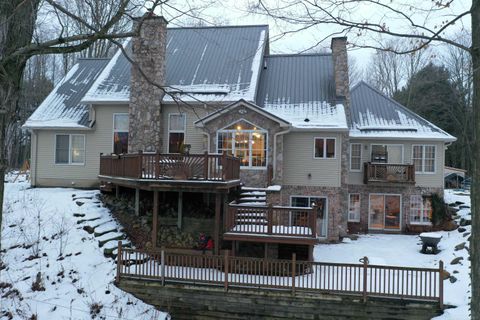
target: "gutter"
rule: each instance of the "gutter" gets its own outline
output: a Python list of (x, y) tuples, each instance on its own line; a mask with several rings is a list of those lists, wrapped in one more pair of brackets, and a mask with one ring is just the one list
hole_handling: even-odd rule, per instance
[(273, 169), (272, 180), (274, 180), (276, 176), (276, 150), (277, 136), (282, 135), (283, 135), (290, 132), (292, 129), (290, 126), (288, 129), (280, 132), (278, 132), (275, 134), (274, 135), (274, 139), (273, 144), (274, 142), (273, 149)]

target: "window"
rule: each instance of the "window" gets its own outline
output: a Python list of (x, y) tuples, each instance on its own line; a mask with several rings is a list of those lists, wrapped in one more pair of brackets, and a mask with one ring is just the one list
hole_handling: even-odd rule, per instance
[(323, 159), (328, 158), (335, 158), (335, 139), (333, 138), (315, 138), (314, 153), (315, 151), (314, 157)]
[(120, 114), (113, 114), (114, 119), (113, 124), (113, 153), (117, 154), (128, 153), (128, 137), (129, 121), (129, 117), (127, 113)]
[(360, 194), (349, 194), (349, 198), (348, 219), (349, 222), (359, 222), (360, 220)]
[(316, 221), (316, 225), (317, 235), (320, 237), (326, 237), (327, 235), (328, 222), (327, 207), (327, 198), (323, 197), (296, 196), (291, 196), (291, 207), (312, 207), (314, 203), (318, 208), (318, 213)]
[(414, 145), (412, 153), (412, 160), (415, 167), (415, 171), (418, 173), (435, 173), (435, 156), (436, 150), (434, 145)]
[(430, 197), (423, 197), (420, 195), (412, 195), (410, 198), (410, 224), (430, 224), (431, 220), (432, 212), (432, 205)]
[(351, 144), (350, 145), (350, 170), (353, 171), (360, 171), (361, 169), (361, 149), (362, 145), (357, 143), (353, 143)]
[(185, 114), (169, 114), (168, 132), (169, 140), (168, 149), (168, 153), (183, 153), (183, 147), (185, 138), (185, 134), (186, 118)]
[(64, 134), (56, 135), (55, 148), (55, 164), (84, 164), (85, 160), (85, 135), (70, 134), (72, 135)]
[(219, 153), (225, 152), (230, 155), (240, 158), (241, 167), (253, 168), (266, 167), (267, 163), (267, 132), (244, 120), (241, 120), (217, 132), (217, 149)]

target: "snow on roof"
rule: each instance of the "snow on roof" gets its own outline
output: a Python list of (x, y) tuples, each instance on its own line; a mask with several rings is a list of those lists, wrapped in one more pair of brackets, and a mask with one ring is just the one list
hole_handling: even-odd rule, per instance
[(82, 98), (108, 62), (106, 59), (79, 59), (78, 61), (59, 83), (55, 87), (52, 91), (29, 118), (24, 125), (24, 127), (33, 129), (50, 128), (89, 128), (88, 110), (88, 106), (80, 102)]
[(457, 139), (441, 129), (392, 99), (387, 97), (383, 94), (366, 83), (362, 81), (351, 89), (351, 112), (350, 137), (355, 138), (378, 138), (401, 139), (419, 139), (438, 140), (451, 142)]
[[(200, 28), (167, 28), (166, 67), (166, 91), (171, 94), (164, 95), (163, 102), (171, 102), (181, 100), (188, 102), (231, 102), (243, 99), (254, 102), (262, 59), (267, 42), (268, 26), (232, 26), (230, 27)], [(90, 103), (101, 102), (128, 102), (130, 90), (130, 62), (119, 49), (108, 65), (82, 101)], [(127, 53), (131, 53), (131, 43), (129, 42), (124, 46)]]
[(268, 104), (264, 106), (265, 110), (283, 119), (287, 122), (291, 123), (292, 127), (299, 129), (317, 129), (340, 130), (348, 130), (344, 107), (342, 104), (332, 105), (326, 102), (309, 102), (311, 103), (287, 104), (280, 103), (276, 104)]

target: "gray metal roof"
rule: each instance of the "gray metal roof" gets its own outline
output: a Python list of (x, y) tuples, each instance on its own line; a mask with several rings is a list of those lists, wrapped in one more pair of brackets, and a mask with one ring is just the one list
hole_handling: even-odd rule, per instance
[(433, 124), (364, 82), (361, 81), (351, 89), (351, 112), (350, 137), (358, 137), (373, 138), (377, 137), (398, 138), (439, 139), (449, 141), (455, 141), (454, 137)]
[(331, 54), (311, 54), (307, 55), (277, 55), (265, 56), (264, 65), (262, 69), (256, 102), (259, 106), (278, 105), (292, 105), (329, 102), (327, 103), (332, 103), (335, 99), (335, 91), (333, 73), (333, 63)]
[(75, 127), (77, 128), (88, 127), (88, 106), (79, 102), (83, 97), (107, 64), (108, 59), (79, 59), (78, 61), (67, 74), (56, 86), (30, 117), (27, 121), (24, 126), (31, 128), (68, 128)]
[[(259, 26), (205, 27), (195, 28), (167, 28), (166, 84), (182, 91), (204, 96), (199, 99), (206, 101), (211, 100), (234, 101), (242, 98), (253, 101), (255, 93), (261, 61), (268, 38), (268, 26), (263, 25)], [(84, 99), (89, 102), (100, 101), (128, 101), (129, 97), (130, 77), (130, 64), (125, 56), (119, 52), (112, 60), (98, 80), (92, 87)], [(129, 53), (131, 49), (127, 44), (126, 48)], [(211, 95), (220, 96), (213, 100)]]

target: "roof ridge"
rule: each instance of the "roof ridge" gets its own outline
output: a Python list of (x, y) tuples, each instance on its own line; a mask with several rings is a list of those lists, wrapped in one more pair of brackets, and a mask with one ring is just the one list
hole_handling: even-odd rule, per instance
[(253, 25), (229, 25), (209, 26), (195, 26), (175, 27), (167, 27), (167, 32), (168, 30), (179, 29), (211, 29), (230, 28), (241, 28), (260, 27), (264, 27), (268, 28), (270, 26), (267, 24), (255, 24)]
[(283, 53), (281, 54), (274, 54), (266, 55), (264, 56), (268, 58), (285, 57), (296, 57), (315, 56), (330, 56), (333, 54), (329, 53)]
[(424, 118), (415, 112), (414, 112), (408, 108), (392, 98), (387, 96), (378, 89), (369, 84), (363, 80), (361, 80), (351, 89), (351, 93), (352, 92), (360, 87), (360, 85), (364, 85), (365, 86), (369, 89), (380, 95), (380, 96), (396, 105), (400, 108), (416, 118), (420, 119), (425, 122), (429, 125), (439, 130), (443, 133), (449, 135), (451, 135), (449, 133), (434, 124), (430, 121)]

